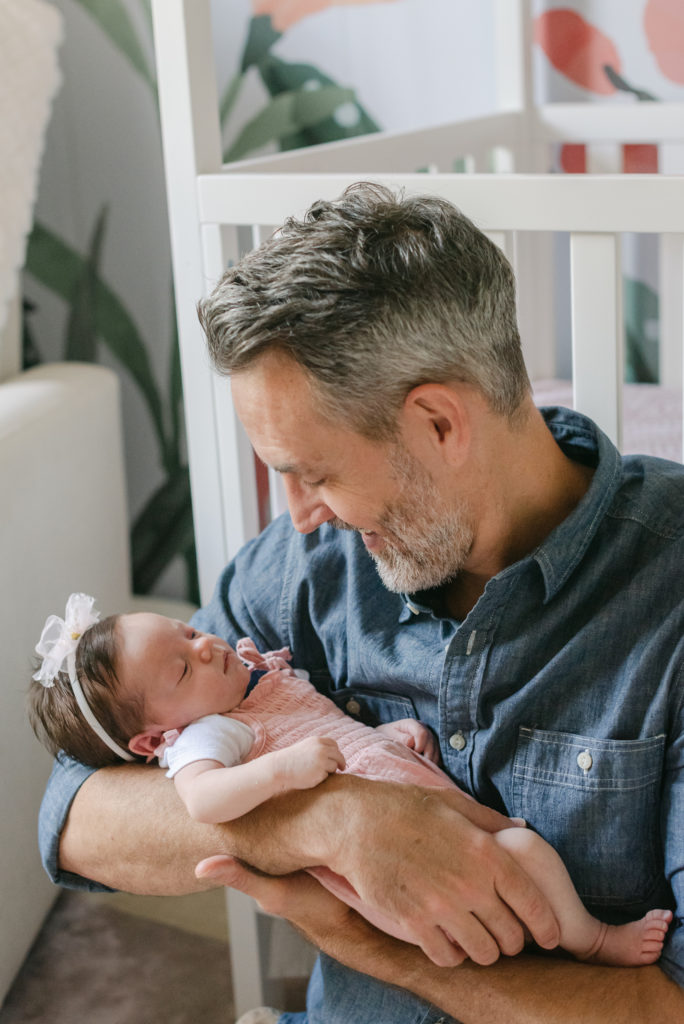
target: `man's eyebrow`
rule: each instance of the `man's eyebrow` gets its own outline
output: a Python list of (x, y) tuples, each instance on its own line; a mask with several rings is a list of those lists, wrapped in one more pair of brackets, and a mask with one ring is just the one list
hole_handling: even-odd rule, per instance
[(314, 471), (308, 466), (303, 464), (299, 464), (292, 462), (294, 463), (283, 463), (271, 466), (274, 471), (280, 474), (285, 474), (310, 475)]

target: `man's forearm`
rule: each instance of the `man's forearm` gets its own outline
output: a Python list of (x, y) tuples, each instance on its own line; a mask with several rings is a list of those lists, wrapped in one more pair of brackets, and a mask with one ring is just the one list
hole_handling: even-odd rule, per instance
[(443, 1008), (465, 1024), (480, 1024), (484, 1020), (491, 1024), (629, 1024), (684, 1020), (684, 994), (658, 967), (622, 968), (600, 967), (547, 957), (523, 954), (513, 959), (504, 958), (491, 967), (479, 967), (469, 962), (452, 972), (453, 978), (432, 984), (422, 970), (415, 970), (410, 982), (403, 984)]
[(153, 895), (183, 894), (208, 887), (194, 878), (193, 869), (196, 849), (201, 848), (204, 835), (223, 851), (226, 847), (220, 827), (201, 825), (191, 819), (172, 785), (161, 772), (139, 767), (127, 767), (103, 769), (90, 776), (79, 790), (72, 804), (60, 842), (59, 865), (61, 869), (122, 891)]
[(310, 939), (323, 947), (330, 955), (356, 970), (410, 991), (436, 1005), (464, 1024), (571, 1024), (657, 1024), (684, 1020), (684, 992), (656, 966), (633, 968), (600, 967), (548, 956), (534, 956), (526, 953), (514, 958), (501, 958), (495, 965), (483, 967), (467, 962), (457, 968), (439, 968), (426, 959), (418, 948), (406, 945), (375, 930), (356, 914), (348, 912), (345, 929), (332, 933), (327, 929), (317, 937), (311, 929), (303, 928)]
[(208, 854), (230, 853), (267, 872), (278, 874), (319, 863), (327, 817), (337, 813), (336, 808), (350, 782), (349, 777), (337, 777), (330, 788), (323, 807), (321, 789), (291, 793), (262, 805), (236, 821), (215, 826), (193, 822), (172, 785), (158, 769), (126, 766), (98, 771), (88, 778), (74, 799), (60, 843), (60, 868), (124, 891), (157, 895), (186, 893), (203, 887), (194, 876), (195, 864)]

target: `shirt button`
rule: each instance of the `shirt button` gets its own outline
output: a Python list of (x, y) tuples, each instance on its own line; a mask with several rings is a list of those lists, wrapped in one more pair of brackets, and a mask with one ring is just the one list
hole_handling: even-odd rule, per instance
[(361, 707), (358, 701), (352, 698), (346, 702), (346, 709), (349, 714), (355, 715), (359, 713), (361, 709)]
[(466, 739), (461, 731), (456, 731), (449, 739), (450, 746), (455, 750), (461, 752), (466, 746)]
[(577, 760), (578, 765), (585, 773), (589, 771), (593, 764), (593, 760), (592, 756), (588, 750), (585, 750), (578, 755)]

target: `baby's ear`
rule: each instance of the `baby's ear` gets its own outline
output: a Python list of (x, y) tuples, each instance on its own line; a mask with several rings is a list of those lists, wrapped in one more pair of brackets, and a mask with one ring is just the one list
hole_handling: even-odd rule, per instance
[(149, 758), (153, 756), (155, 751), (163, 741), (163, 732), (158, 729), (150, 728), (137, 734), (130, 739), (128, 743), (128, 748), (134, 753)]

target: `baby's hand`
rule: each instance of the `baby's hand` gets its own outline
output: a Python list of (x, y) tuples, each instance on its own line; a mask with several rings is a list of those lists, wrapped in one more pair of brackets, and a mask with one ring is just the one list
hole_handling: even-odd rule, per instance
[(336, 742), (330, 738), (313, 736), (302, 740), (278, 753), (279, 770), (285, 789), (306, 789), (314, 787), (324, 780), (330, 774), (345, 768), (345, 760)]
[(387, 723), (378, 726), (376, 730), (423, 755), (434, 763), (439, 763), (439, 750), (437, 742), (431, 730), (421, 722), (415, 719), (409, 718)]

